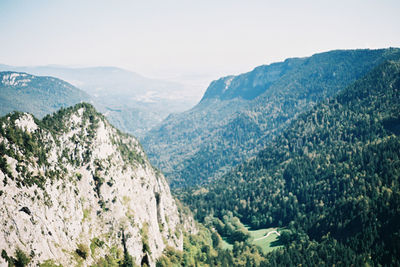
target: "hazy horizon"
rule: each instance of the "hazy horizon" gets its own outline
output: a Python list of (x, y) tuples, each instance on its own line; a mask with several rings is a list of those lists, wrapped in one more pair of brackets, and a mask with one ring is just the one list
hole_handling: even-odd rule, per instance
[(2, 47), (0, 54), (0, 63), (15, 66), (30, 66), (57, 65), (77, 67), (112, 66), (129, 70), (147, 77), (177, 81), (188, 79), (211, 80), (221, 76), (246, 72), (259, 65), (280, 61), (290, 57), (303, 57), (318, 53), (336, 49), (377, 48), (400, 47), (400, 21), (398, 17), (400, 6), (399, 1), (336, 1), (328, 5), (319, 1), (281, 1), (277, 3), (270, 1), (204, 1), (200, 2), (176, 1), (49, 1), (23, 1), (1, 1), (0, 6), (0, 40)]

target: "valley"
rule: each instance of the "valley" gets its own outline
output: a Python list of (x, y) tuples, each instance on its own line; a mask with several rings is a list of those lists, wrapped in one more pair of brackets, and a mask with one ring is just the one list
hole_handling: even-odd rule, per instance
[(400, 267), (400, 1), (264, 1), (200, 1), (164, 0), (141, 1), (77, 0), (0, 1), (0, 267), (348, 267)]
[[(293, 266), (397, 266), (400, 262), (400, 140), (399, 136), (400, 108), (400, 48), (335, 50), (303, 58), (290, 58), (281, 62), (260, 66), (245, 74), (223, 77), (211, 83), (200, 102), (189, 110), (172, 114), (141, 130), (139, 139), (128, 133), (124, 133), (132, 119), (118, 108), (107, 105), (78, 88), (60, 79), (12, 71), (1, 72), (0, 96), (2, 117), (0, 121), (0, 264), (12, 266)], [(121, 112), (118, 123), (108, 114)], [(132, 108), (141, 106), (132, 102)]]

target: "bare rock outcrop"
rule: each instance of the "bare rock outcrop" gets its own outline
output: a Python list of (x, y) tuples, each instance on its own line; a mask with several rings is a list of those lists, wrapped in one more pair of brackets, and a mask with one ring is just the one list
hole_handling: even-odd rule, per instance
[(89, 266), (103, 261), (116, 262), (130, 259), (139, 266), (143, 261), (153, 266), (167, 245), (181, 250), (183, 246), (183, 231), (196, 232), (194, 222), (191, 217), (180, 212), (163, 175), (151, 166), (139, 143), (134, 137), (123, 134), (108, 123), (106, 119), (87, 104), (79, 104), (74, 107), (62, 110), (39, 121), (29, 114), (15, 113), (2, 118), (0, 124), (0, 247), (2, 254), (0, 265), (6, 264), (6, 258), (18, 260), (15, 255), (18, 251), (31, 260), (29, 265), (34, 266), (47, 261), (65, 266), (78, 265)]

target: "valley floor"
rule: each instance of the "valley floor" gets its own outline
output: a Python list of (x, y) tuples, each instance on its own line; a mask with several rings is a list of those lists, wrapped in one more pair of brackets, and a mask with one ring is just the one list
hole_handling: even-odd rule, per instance
[[(256, 245), (261, 248), (264, 253), (268, 253), (283, 246), (280, 243), (278, 239), (280, 235), (279, 231), (281, 230), (277, 228), (267, 228), (255, 230), (249, 230), (252, 229), (248, 226), (245, 227), (248, 231), (251, 237), (251, 244)], [(223, 237), (223, 240), (222, 245), (223, 249), (227, 249), (232, 250), (233, 248), (233, 244), (228, 242), (227, 238)]]

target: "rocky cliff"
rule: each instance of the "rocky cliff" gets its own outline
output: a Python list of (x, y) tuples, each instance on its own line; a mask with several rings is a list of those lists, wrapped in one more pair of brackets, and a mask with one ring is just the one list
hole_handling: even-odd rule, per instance
[(183, 231), (196, 231), (192, 217), (180, 213), (163, 175), (151, 166), (138, 141), (133, 137), (123, 134), (112, 126), (88, 104), (79, 104), (74, 107), (61, 110), (52, 116), (47, 116), (41, 121), (26, 113), (14, 113), (0, 119), (0, 248), (1, 252), (0, 267), (8, 262), (29, 261), (29, 265), (35, 266), (43, 263), (88, 266), (106, 262), (110, 265), (130, 261), (138, 265), (144, 263), (153, 266), (165, 247), (170, 246), (181, 250), (183, 246)]

